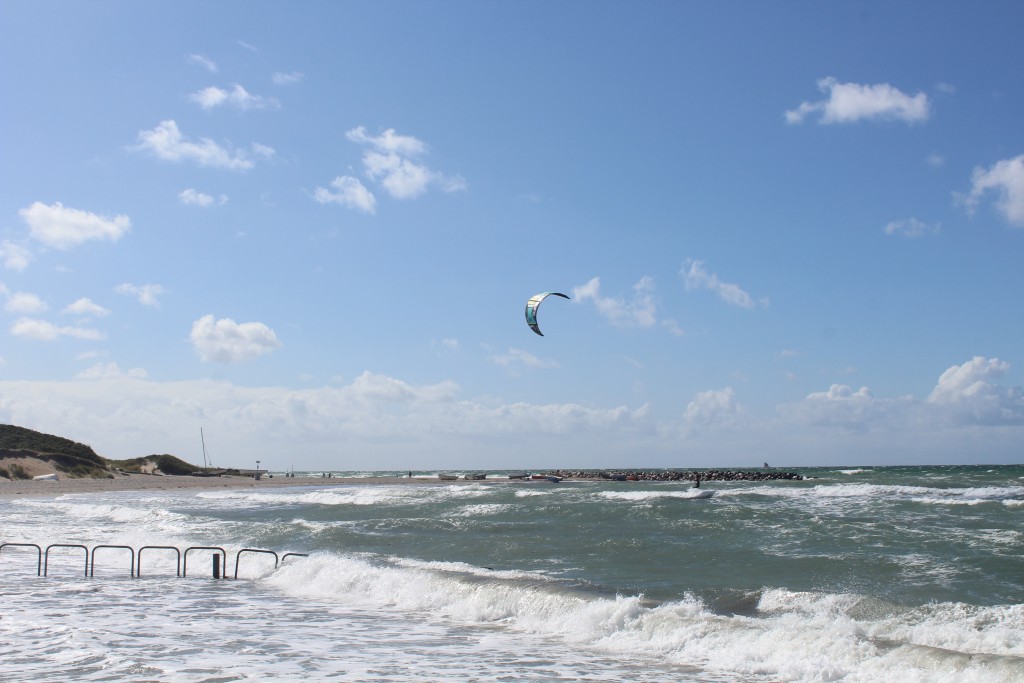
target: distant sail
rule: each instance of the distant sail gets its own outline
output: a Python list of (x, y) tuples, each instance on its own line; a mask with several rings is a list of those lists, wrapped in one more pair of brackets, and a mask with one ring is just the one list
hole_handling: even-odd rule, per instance
[(556, 292), (544, 292), (535, 295), (528, 300), (525, 313), (527, 323), (532, 330), (540, 336), (544, 336), (540, 330), (537, 318), (537, 314), (541, 303), (549, 296), (557, 296), (567, 299), (571, 299), (567, 295)]

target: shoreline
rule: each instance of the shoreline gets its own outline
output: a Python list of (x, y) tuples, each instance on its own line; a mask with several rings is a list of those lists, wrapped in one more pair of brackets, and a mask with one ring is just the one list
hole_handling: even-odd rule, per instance
[[(394, 476), (362, 477), (284, 476), (271, 477), (264, 474), (258, 481), (249, 475), (192, 476), (188, 475), (164, 475), (141, 473), (122, 473), (112, 478), (74, 478), (63, 476), (56, 480), (14, 479), (0, 479), (0, 498), (31, 497), (55, 497), (67, 494), (125, 491), (229, 488), (233, 489), (258, 488), (313, 487), (323, 488), (344, 485), (404, 485), (531, 483), (531, 479), (496, 477), (488, 479), (445, 479), (407, 476), (399, 473)], [(602, 477), (589, 471), (552, 470), (547, 472), (568, 481), (623, 481), (642, 482), (694, 483), (696, 472), (659, 473), (634, 472)], [(786, 472), (751, 472), (709, 470), (698, 473), (703, 482), (763, 481), (768, 480), (803, 480), (804, 476)]]
[[(402, 477), (331, 478), (317, 477), (271, 477), (263, 476), (258, 481), (252, 477), (228, 475), (205, 477), (170, 475), (157, 475), (133, 473), (112, 478), (61, 478), (57, 480), (0, 480), (0, 498), (31, 497), (55, 497), (67, 494), (124, 491), (233, 488), (278, 488), (302, 486), (326, 487), (349, 484), (423, 484), (481, 483), (469, 481), (449, 481)], [(491, 482), (505, 481), (495, 479)]]

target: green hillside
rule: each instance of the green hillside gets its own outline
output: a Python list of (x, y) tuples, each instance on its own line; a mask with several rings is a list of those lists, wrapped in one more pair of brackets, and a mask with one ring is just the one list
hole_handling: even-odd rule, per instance
[(95, 453), (89, 446), (60, 437), (42, 433), (22, 427), (4, 424), (0, 426), (0, 449), (33, 451), (40, 454), (49, 454), (71, 456), (99, 467), (107, 467), (104, 459)]
[[(164, 474), (179, 475), (188, 475), (201, 469), (172, 455), (153, 455), (121, 461), (108, 460), (96, 454), (91, 447), (62, 437), (46, 434), (22, 427), (3, 424), (0, 428), (0, 457), (33, 457), (50, 462), (57, 471), (74, 478), (112, 477), (116, 467), (129, 472), (140, 472), (144, 463), (153, 462)], [(0, 472), (0, 477), (16, 473)]]

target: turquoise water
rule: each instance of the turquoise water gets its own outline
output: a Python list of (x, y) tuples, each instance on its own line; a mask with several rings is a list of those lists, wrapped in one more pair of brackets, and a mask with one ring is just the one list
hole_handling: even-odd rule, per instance
[[(75, 495), (52, 500), (0, 500), (4, 524), (0, 542), (224, 545), (230, 554), (242, 547), (311, 553), (275, 568), (260, 558), (245, 561), (241, 580), (216, 593), (273, 612), (275, 618), (236, 630), (239, 648), (256, 648), (269, 635), (281, 641), (281, 653), (238, 663), (229, 651), (216, 651), (203, 671), (209, 680), (300, 680), (311, 675), (340, 680), (437, 680), (439, 676), (461, 680), (1016, 680), (1024, 676), (1024, 467), (1018, 466), (804, 468), (805, 481), (705, 482), (699, 491), (687, 483), (580, 481), (509, 482), (500, 472), (481, 482), (437, 483), (434, 473), (412, 473), (435, 482), (416, 486), (397, 481), (397, 473), (340, 473), (326, 486)], [(45, 595), (57, 587), (102, 585), (117, 623), (139, 614), (134, 592), (142, 579), (78, 579), (73, 560), (55, 564), (55, 575), (43, 580), (8, 578), (36, 567), (6, 550), (0, 559), (11, 609), (0, 622), (0, 634), (31, 652), (33, 643), (22, 643), (27, 621), (41, 629), (39, 639), (53, 638), (35, 615)], [(217, 617), (196, 617), (196, 590), (211, 591), (208, 578), (170, 579), (159, 581), (162, 613), (148, 618), (151, 627), (179, 623), (181, 610), (213, 626)], [(92, 655), (121, 662), (126, 645), (154, 635), (101, 635)], [(162, 672), (158, 680), (191, 680), (174, 658), (153, 657), (138, 665)], [(388, 650), (388, 673), (373, 672), (387, 639), (408, 643), (414, 652)], [(395, 475), (395, 484), (344, 484), (345, 475)], [(196, 634), (196, 656), (204, 657), (204, 639)], [(82, 680), (107, 680), (82, 668)]]

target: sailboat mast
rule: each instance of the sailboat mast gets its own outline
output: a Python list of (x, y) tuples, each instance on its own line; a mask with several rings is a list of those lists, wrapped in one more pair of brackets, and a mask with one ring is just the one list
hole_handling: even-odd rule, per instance
[(204, 460), (204, 471), (208, 470), (207, 469), (207, 458), (205, 446), (205, 441), (202, 426), (201, 429), (201, 438)]

